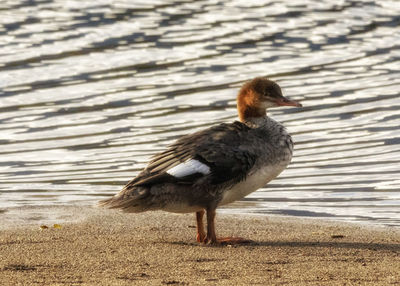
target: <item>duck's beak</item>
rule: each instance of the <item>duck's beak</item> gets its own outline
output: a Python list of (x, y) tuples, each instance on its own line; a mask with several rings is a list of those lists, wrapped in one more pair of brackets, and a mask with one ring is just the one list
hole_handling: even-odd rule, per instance
[(282, 96), (282, 97), (277, 100), (276, 103), (280, 106), (289, 106), (302, 107), (302, 104), (298, 102), (293, 100), (289, 100), (288, 98)]

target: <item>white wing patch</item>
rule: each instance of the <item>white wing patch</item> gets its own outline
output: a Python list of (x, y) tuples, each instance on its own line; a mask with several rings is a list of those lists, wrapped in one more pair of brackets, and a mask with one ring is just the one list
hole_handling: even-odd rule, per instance
[(167, 173), (175, 177), (179, 178), (191, 175), (196, 173), (200, 173), (204, 175), (206, 175), (210, 173), (210, 167), (206, 165), (197, 160), (191, 159), (188, 160), (168, 170)]

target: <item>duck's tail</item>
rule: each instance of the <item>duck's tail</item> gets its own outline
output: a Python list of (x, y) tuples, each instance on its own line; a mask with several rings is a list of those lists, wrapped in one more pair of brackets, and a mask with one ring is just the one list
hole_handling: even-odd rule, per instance
[(129, 190), (125, 188), (119, 193), (112, 197), (104, 200), (99, 201), (97, 205), (101, 207), (113, 209), (120, 209), (125, 212), (131, 212), (135, 213), (142, 212), (149, 210), (149, 206), (146, 202), (146, 198), (148, 194), (148, 189), (143, 187), (135, 188)]

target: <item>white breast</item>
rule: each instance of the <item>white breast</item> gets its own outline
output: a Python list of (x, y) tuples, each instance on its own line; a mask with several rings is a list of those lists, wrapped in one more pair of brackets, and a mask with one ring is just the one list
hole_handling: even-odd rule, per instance
[(276, 177), (285, 169), (289, 162), (282, 162), (278, 165), (268, 165), (253, 171), (247, 176), (246, 180), (240, 182), (224, 192), (223, 197), (219, 204), (220, 205), (224, 205), (235, 201), (241, 199), (249, 194), (266, 185), (270, 181)]

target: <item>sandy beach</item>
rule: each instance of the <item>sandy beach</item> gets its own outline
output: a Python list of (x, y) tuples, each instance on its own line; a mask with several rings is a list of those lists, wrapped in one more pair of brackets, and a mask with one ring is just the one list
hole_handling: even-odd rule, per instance
[[(93, 208), (71, 207), (62, 210), (69, 217), (85, 217), (79, 221), (63, 223), (55, 227), (53, 223), (39, 222), (25, 227), (21, 224), (3, 226), (0, 232), (0, 285), (400, 285), (400, 230), (396, 228), (374, 228), (360, 225), (288, 218), (238, 215), (217, 215), (217, 235), (222, 236), (238, 236), (252, 239), (254, 243), (237, 246), (204, 246), (195, 242), (195, 223), (193, 214), (182, 215), (160, 212), (153, 212), (141, 214), (122, 214), (118, 212)], [(48, 228), (39, 228), (45, 224)]]

